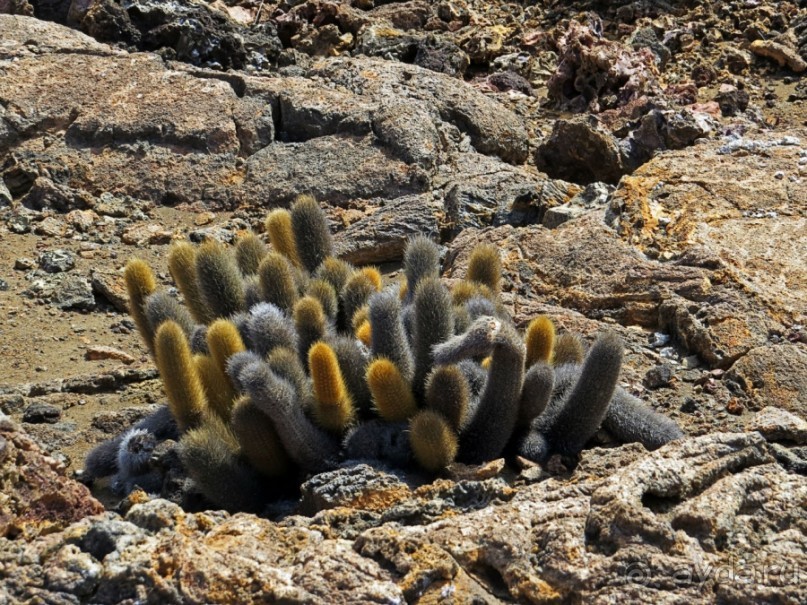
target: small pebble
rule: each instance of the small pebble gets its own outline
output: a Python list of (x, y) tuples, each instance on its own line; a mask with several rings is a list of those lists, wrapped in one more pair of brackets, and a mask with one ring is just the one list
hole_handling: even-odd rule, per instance
[(651, 368), (646, 374), (644, 378), (644, 384), (650, 389), (654, 389), (669, 386), (674, 377), (674, 371), (671, 365), (665, 363)]

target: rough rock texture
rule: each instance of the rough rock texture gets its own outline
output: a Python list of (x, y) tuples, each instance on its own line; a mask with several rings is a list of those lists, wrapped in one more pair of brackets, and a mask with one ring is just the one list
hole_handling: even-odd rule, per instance
[[(249, 515), (214, 512), (190, 514), (164, 500), (131, 501), (123, 519), (111, 513), (81, 520), (62, 532), (26, 542), (2, 539), (3, 561), (31, 561), (28, 565), (0, 567), (6, 599), (78, 597), (79, 602), (116, 603), (149, 597), (168, 603), (249, 601), (258, 598), (300, 603), (324, 599), (336, 603), (427, 602), (449, 597), (462, 602), (470, 600), (545, 603), (579, 597), (589, 602), (605, 602), (618, 597), (633, 602), (696, 602), (731, 601), (750, 597), (760, 602), (799, 602), (807, 598), (801, 574), (807, 562), (802, 510), (807, 501), (807, 477), (785, 471), (771, 455), (771, 445), (757, 433), (718, 433), (698, 438), (684, 438), (650, 454), (635, 446), (587, 451), (573, 475), (533, 482), (526, 473), (513, 496), (474, 509), (455, 502), (455, 514), (413, 525), (378, 521), (356, 533), (356, 524), (337, 510), (311, 518), (291, 516), (278, 524)], [(393, 491), (399, 504), (412, 496), (403, 483), (376, 473), (377, 479), (348, 487), (358, 473), (366, 478), (370, 469), (359, 467), (320, 476), (330, 496), (318, 506), (332, 507), (335, 494), (353, 492), (344, 502), (366, 520)], [(420, 490), (419, 511), (441, 502), (440, 489)], [(485, 481), (462, 481), (468, 495), (482, 492)], [(775, 437), (779, 440), (793, 440), (785, 425)]]
[[(96, 603), (333, 602), (391, 603), (478, 602), (805, 602), (807, 475), (806, 189), (807, 141), (804, 119), (807, 18), (800, 3), (598, 2), (297, 0), (293, 2), (106, 0), (0, 0), (0, 33), (0, 409), (22, 422), (27, 435), (0, 420), (0, 602)], [(127, 311), (121, 268), (132, 254), (150, 261), (160, 285), (170, 287), (165, 248), (174, 239), (233, 241), (248, 228), (260, 230), (268, 208), (286, 205), (300, 192), (316, 195), (330, 220), (337, 252), (355, 263), (383, 263), (384, 279), (394, 281), (407, 237), (424, 232), (440, 244), (448, 281), (465, 274), (470, 250), (479, 242), (496, 245), (504, 265), (503, 300), (521, 327), (539, 312), (590, 341), (609, 328), (626, 342), (620, 386), (678, 422), (688, 436), (651, 454), (598, 433), (579, 461), (553, 458), (543, 468), (515, 459), (476, 467), (454, 466), (438, 479), (361, 464), (301, 479), (300, 494), (269, 505), (266, 518), (207, 511), (190, 499), (185, 509), (139, 492), (120, 503), (102, 480), (92, 488), (107, 510), (65, 474), (80, 467), (88, 448), (128, 428), (165, 401), (155, 369)], [(155, 463), (170, 463), (170, 443)]]
[(2, 497), (0, 501), (0, 538), (29, 540), (38, 536), (63, 530), (72, 523), (90, 515), (99, 514), (104, 510), (102, 505), (92, 496), (87, 488), (68, 478), (65, 466), (42, 452), (32, 439), (0, 411), (0, 482)]

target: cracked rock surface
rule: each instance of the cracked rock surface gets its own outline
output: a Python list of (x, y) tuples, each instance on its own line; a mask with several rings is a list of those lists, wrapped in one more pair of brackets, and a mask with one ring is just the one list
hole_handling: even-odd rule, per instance
[[(159, 2), (0, 0), (0, 440), (0, 602), (95, 603), (420, 603), (807, 602), (807, 196), (807, 131), (804, 120), (807, 15), (801, 3), (610, 2), (520, 3), (474, 0), (445, 1)], [(137, 491), (121, 502), (102, 484), (91, 491), (72, 478), (88, 449), (128, 428), (165, 401), (156, 370), (129, 317), (121, 270), (128, 258), (139, 255), (154, 266), (161, 286), (171, 286), (165, 255), (172, 240), (214, 238), (228, 244), (300, 193), (314, 194), (327, 213), (338, 254), (353, 263), (380, 265), (386, 279), (396, 279), (407, 238), (425, 233), (440, 244), (446, 281), (464, 277), (470, 252), (479, 242), (496, 245), (504, 268), (502, 300), (521, 329), (539, 312), (591, 342), (603, 329), (615, 330), (626, 344), (620, 386), (679, 423), (687, 436), (652, 453), (597, 435), (574, 468), (555, 458), (543, 467), (494, 461), (482, 467), (453, 468), (437, 479), (360, 464), (304, 478), (298, 498), (273, 504), (264, 517), (181, 506)]]

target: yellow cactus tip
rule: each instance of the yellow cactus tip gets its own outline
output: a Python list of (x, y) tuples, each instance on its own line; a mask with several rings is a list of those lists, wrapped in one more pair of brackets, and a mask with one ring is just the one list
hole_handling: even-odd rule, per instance
[(335, 352), (327, 343), (320, 341), (311, 346), (308, 355), (308, 362), (315, 398), (315, 406), (314, 413), (322, 427), (332, 431), (342, 432), (352, 423), (355, 414), (352, 399), (347, 389)]
[(551, 361), (555, 344), (555, 327), (553, 323), (547, 316), (542, 315), (533, 319), (528, 326), (525, 338), (525, 342), (527, 351), (526, 360), (527, 368), (540, 361), (548, 363)]
[(365, 346), (371, 346), (371, 325), (369, 321), (365, 319), (356, 331), (356, 338), (360, 340)]
[(416, 413), (418, 408), (411, 387), (403, 377), (399, 369), (390, 359), (380, 358), (372, 362), (366, 371), (366, 380), (374, 401), (375, 406), (380, 416), (385, 420), (391, 422), (400, 422), (408, 419)]
[(410, 422), (410, 442), (415, 458), (424, 469), (431, 472), (437, 472), (443, 469), (453, 462), (456, 457), (458, 449), (458, 441), (457, 436), (445, 418), (439, 413), (432, 410), (421, 410)]
[(382, 277), (380, 272), (377, 268), (373, 267), (366, 267), (361, 269), (361, 273), (367, 277), (373, 285), (376, 291), (380, 291), (383, 286), (383, 282)]

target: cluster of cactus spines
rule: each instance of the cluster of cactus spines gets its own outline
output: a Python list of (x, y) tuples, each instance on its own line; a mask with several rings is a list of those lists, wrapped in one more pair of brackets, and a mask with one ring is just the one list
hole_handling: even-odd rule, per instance
[(553, 365), (559, 366), (570, 363), (575, 364), (579, 364), (583, 362), (585, 350), (582, 341), (578, 335), (570, 332), (565, 332), (558, 336), (556, 340), (552, 357)]
[(422, 279), (439, 277), (439, 249), (433, 241), (424, 236), (417, 236), (409, 241), (404, 256), (404, 263), (406, 282), (405, 300), (410, 303)]
[(179, 444), (179, 456), (184, 468), (202, 493), (213, 503), (226, 509), (251, 512), (259, 512), (265, 505), (270, 494), (269, 485), (255, 468), (242, 459), (238, 439), (227, 424), (216, 416), (210, 416), (205, 423), (184, 433)]
[(348, 330), (352, 328), (353, 324), (353, 317), (362, 307), (366, 305), (371, 295), (377, 291), (375, 282), (366, 274), (362, 272), (355, 272), (347, 281), (340, 295), (341, 309), (341, 317), (339, 321), (339, 327), (343, 330)]
[(112, 491), (117, 494), (125, 495), (137, 486), (149, 493), (159, 493), (163, 480), (162, 473), (152, 466), (152, 456), (157, 445), (158, 441), (153, 433), (143, 428), (133, 428), (123, 434), (117, 453), (117, 472), (113, 478), (111, 484)]
[(417, 412), (418, 407), (408, 379), (401, 372), (396, 364), (388, 358), (378, 357), (368, 366), (366, 380), (370, 390), (375, 408), (382, 419), (391, 422), (399, 422), (407, 420)]
[(128, 309), (144, 342), (151, 351), (154, 346), (154, 330), (146, 314), (145, 308), (147, 299), (156, 289), (156, 280), (150, 267), (145, 261), (138, 259), (132, 259), (126, 264), (124, 276), (129, 302)]
[(354, 420), (355, 412), (353, 401), (345, 383), (336, 354), (331, 346), (321, 341), (314, 344), (308, 352), (308, 364), (314, 392), (314, 414), (321, 426), (335, 433), (340, 434), (346, 430)]
[(186, 308), (181, 305), (178, 301), (165, 290), (157, 290), (148, 296), (143, 307), (143, 312), (148, 322), (150, 331), (153, 335), (159, 326), (166, 321), (172, 320), (178, 324), (182, 329), (186, 336), (191, 337), (196, 327), (196, 323)]
[(414, 375), (414, 362), (401, 316), (401, 307), (397, 294), (392, 290), (387, 290), (374, 295), (370, 300), (368, 318), (371, 327), (370, 340), (370, 348), (373, 356), (387, 359), (394, 364), (406, 381), (411, 382)]
[(276, 477), (281, 476), (288, 472), (291, 467), (289, 458), (281, 443), (273, 422), (267, 415), (255, 406), (249, 396), (243, 394), (233, 405), (231, 417), (231, 424), (242, 454), (256, 470), (268, 477)]
[(527, 351), (526, 356), (526, 364), (528, 368), (539, 362), (549, 363), (552, 359), (555, 342), (555, 329), (554, 325), (548, 317), (542, 315), (533, 319), (528, 326), (525, 335), (525, 343)]
[[(323, 212), (312, 198), (303, 196), (289, 210), (274, 210), (265, 221), (271, 250), (256, 235), (242, 235), (233, 250), (209, 241), (198, 248), (182, 243), (172, 247), (168, 263), (190, 313), (165, 291), (158, 291), (152, 272), (142, 261), (132, 261), (125, 271), (133, 317), (155, 357), (179, 437), (180, 457), (194, 483), (210, 501), (229, 509), (254, 510), (283, 485), (305, 473), (333, 469), (341, 460), (368, 459), (395, 466), (414, 464), (434, 474), (456, 461), (475, 463), (515, 453), (541, 462), (553, 453), (576, 455), (603, 422), (618, 437), (641, 440), (653, 448), (681, 434), (675, 423), (647, 409), (616, 385), (621, 363), (621, 342), (613, 334), (600, 337), (584, 359), (582, 341), (574, 335), (558, 334), (549, 318), (537, 317), (520, 335), (500, 302), (501, 264), (496, 248), (482, 245), (472, 253), (466, 278), (449, 289), (440, 281), (439, 248), (426, 237), (413, 238), (406, 250), (403, 269), (406, 281), (385, 286), (377, 268), (358, 269), (332, 256), (331, 235)], [(120, 468), (119, 453), (128, 465), (119, 482), (144, 468), (139, 460), (124, 457), (120, 440), (100, 446), (87, 458), (88, 476), (97, 477)], [(137, 432), (127, 440), (127, 447), (147, 450), (152, 438)]]
[(292, 226), (291, 215), (287, 209), (276, 209), (269, 213), (264, 223), (269, 239), (274, 251), (284, 256), (297, 266), (301, 265), (298, 255)]
[(181, 432), (200, 423), (208, 405), (203, 386), (198, 374), (196, 368), (187, 338), (179, 325), (169, 320), (159, 326), (154, 341), (155, 359), (164, 387), (171, 411)]
[(298, 347), (301, 360), (307, 359), (309, 349), (317, 342), (324, 339), (328, 330), (327, 319), (319, 300), (311, 296), (305, 296), (296, 302), (293, 312), (293, 318), (298, 336)]
[[(115, 475), (114, 483), (122, 487), (128, 484), (132, 478), (131, 469), (142, 469), (142, 459), (140, 451), (133, 447), (127, 438), (137, 431), (145, 432), (153, 436), (156, 441), (171, 439), (177, 439), (179, 435), (174, 417), (167, 406), (160, 406), (157, 410), (136, 423), (130, 430), (100, 444), (89, 453), (85, 461), (81, 476), (82, 481), (90, 483), (99, 478)], [(131, 463), (126, 458), (127, 454), (135, 454), (138, 459)], [(144, 445), (148, 445), (148, 441), (143, 441)], [(119, 466), (122, 460), (123, 466)]]
[(221, 318), (228, 317), (244, 309), (245, 305), (245, 293), (244, 282), (237, 264), (228, 250), (215, 240), (207, 240), (199, 249), (196, 255), (195, 265), (197, 277), (202, 297), (214, 317)]
[(168, 266), (175, 283), (182, 294), (186, 306), (196, 322), (204, 325), (210, 323), (213, 318), (209, 308), (202, 297), (196, 272), (196, 248), (188, 242), (179, 242), (172, 245), (168, 257)]
[(297, 254), (303, 268), (312, 273), (319, 267), (326, 258), (332, 255), (332, 237), (326, 221), (324, 220), (323, 213), (318, 202), (312, 196), (299, 196), (291, 209), (291, 223)]
[(521, 455), (532, 460), (543, 461), (551, 454), (574, 455), (583, 449), (584, 445), (596, 433), (605, 417), (616, 388), (621, 365), (623, 352), (621, 340), (614, 332), (608, 332), (598, 338), (589, 351), (582, 365), (569, 363), (556, 367), (552, 397), (545, 412), (536, 418), (519, 449)]
[(456, 431), (464, 430), (469, 414), (469, 404), (471, 397), (471, 390), (467, 379), (460, 366), (456, 364), (436, 366), (428, 377), (425, 389), (425, 404), (427, 408), (443, 415), (451, 427)]
[(504, 324), (493, 340), (493, 346), (487, 380), (474, 416), (461, 435), (461, 455), (465, 461), (477, 463), (496, 458), (501, 455), (513, 433), (517, 421), (524, 377), (525, 347), (519, 334), (508, 324)]
[(333, 285), (324, 279), (316, 278), (309, 282), (307, 290), (307, 295), (317, 299), (322, 307), (323, 311), (331, 323), (335, 323), (337, 318), (338, 310), (338, 299), (336, 291)]
[(422, 395), (426, 378), (434, 364), (434, 355), (432, 347), (451, 337), (454, 333), (454, 321), (450, 294), (444, 285), (436, 277), (427, 277), (419, 282), (415, 293), (413, 307), (416, 320), (413, 327), (414, 371), (413, 381), (415, 394)]
[(521, 429), (527, 429), (532, 421), (536, 418), (546, 409), (552, 395), (554, 384), (554, 373), (551, 367), (546, 362), (538, 361), (528, 368), (524, 380), (516, 425)]
[(260, 361), (247, 364), (241, 368), (237, 379), (256, 406), (271, 419), (287, 454), (296, 464), (306, 471), (315, 472), (326, 470), (333, 466), (338, 457), (339, 443), (337, 439), (322, 428), (306, 413), (304, 406), (300, 404), (300, 394), (292, 383), (273, 372), (267, 363)]
[(351, 276), (355, 271), (349, 264), (342, 260), (334, 257), (326, 257), (322, 263), (314, 273), (315, 278), (321, 279), (327, 282), (333, 287), (335, 292), (341, 292), (344, 288)]
[(674, 421), (646, 406), (639, 400), (620, 387), (617, 387), (609, 406), (603, 422), (603, 427), (618, 440), (624, 442), (641, 442), (649, 449), (656, 449), (668, 442), (684, 436), (683, 432)]
[(349, 392), (352, 396), (353, 402), (356, 409), (366, 411), (371, 409), (371, 395), (365, 378), (368, 365), (370, 361), (369, 352), (365, 346), (353, 336), (339, 335), (330, 339), (329, 343), (335, 353), (346, 384)]
[(291, 312), (298, 297), (298, 289), (293, 275), (291, 263), (287, 258), (276, 252), (269, 252), (262, 260), (258, 269), (258, 277), (263, 301), (274, 304), (285, 312)]
[(410, 424), (410, 441), (415, 458), (424, 469), (431, 472), (438, 472), (454, 462), (459, 448), (456, 432), (441, 413), (429, 409), (422, 409), (412, 420)]
[(493, 245), (483, 244), (476, 247), (473, 251), (469, 260), (469, 264), (466, 275), (466, 279), (474, 283), (480, 284), (486, 287), (493, 293), (498, 294), (501, 289), (501, 262), (498, 251)]
[(253, 233), (247, 233), (238, 239), (235, 246), (236, 263), (244, 276), (249, 276), (257, 274), (259, 266), (263, 258), (267, 253), (267, 249), (265, 245), (257, 235)]

